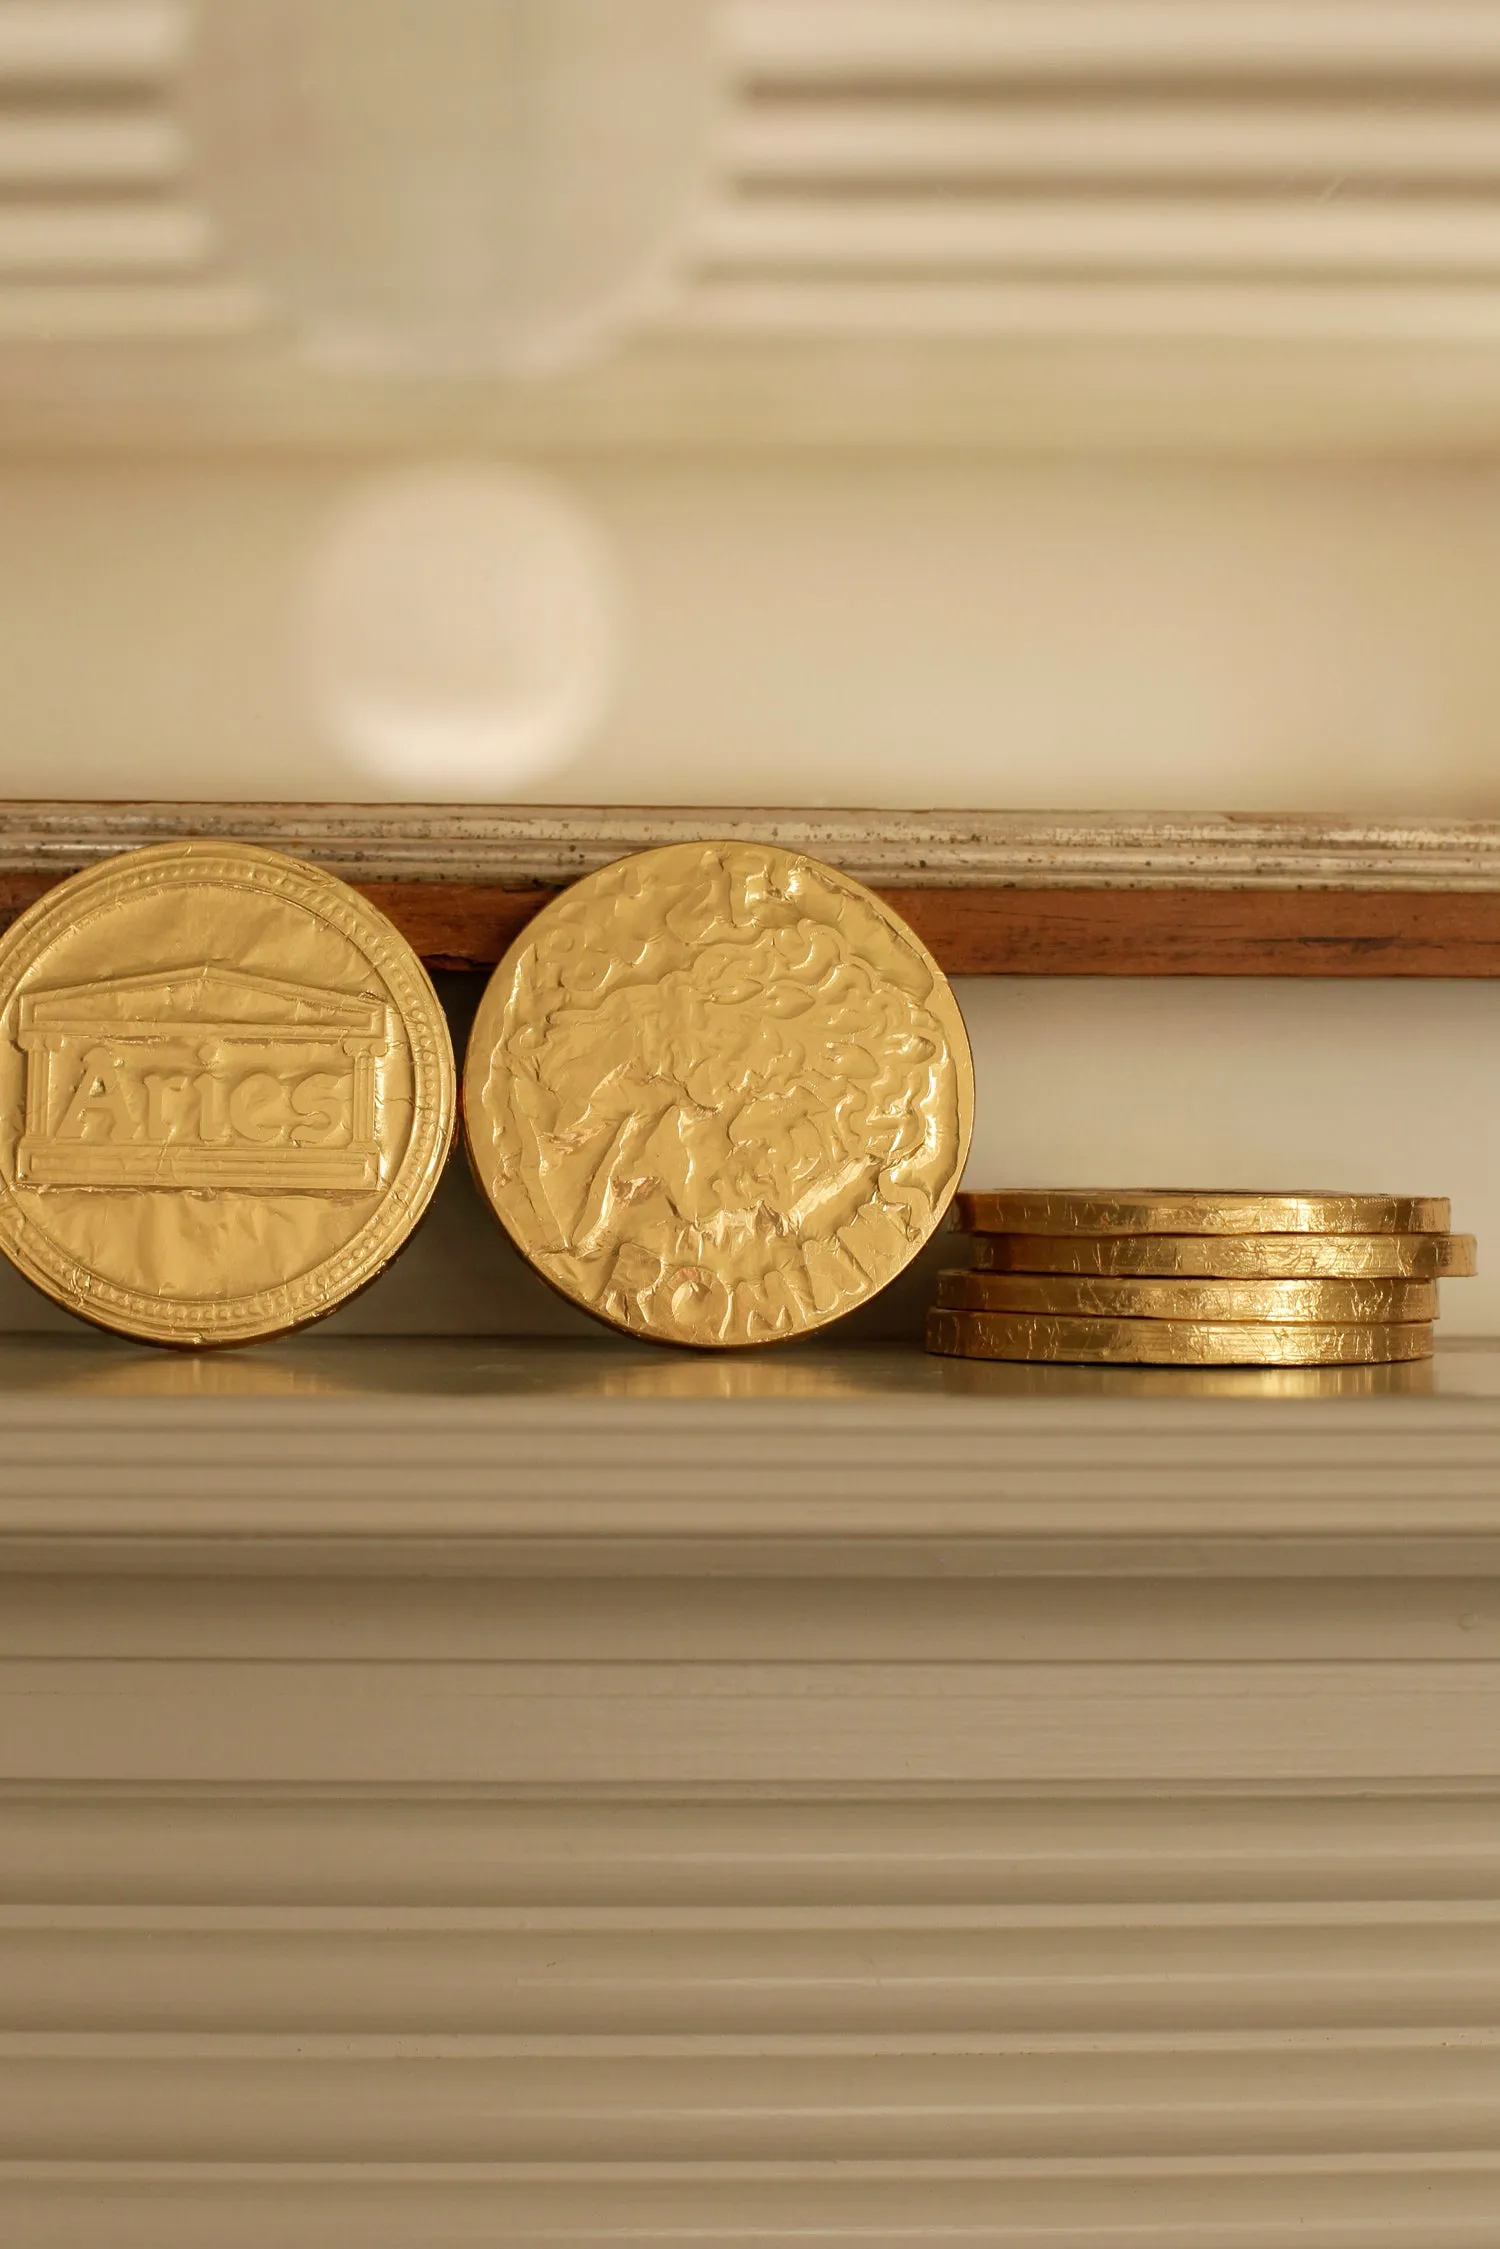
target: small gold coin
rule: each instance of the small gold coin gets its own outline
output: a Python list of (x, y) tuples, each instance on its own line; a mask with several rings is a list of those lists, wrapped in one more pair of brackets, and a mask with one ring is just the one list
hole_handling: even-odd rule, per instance
[(1143, 1365), (1006, 1360), (942, 1355), (936, 1364), (943, 1391), (962, 1396), (1024, 1396), (1057, 1398), (1145, 1396), (1250, 1400), (1332, 1399), (1433, 1395), (1438, 1386), (1435, 1358), (1359, 1365)]
[(644, 852), (585, 877), (540, 912), (502, 961), (479, 1007), (465, 1067), (465, 1129), (477, 1181), (520, 1251), (565, 1297), (620, 1328), (649, 1339), (714, 1348), (800, 1335), (834, 1320), (894, 1279), (940, 1223), (962, 1172), (973, 1125), (973, 1070), (962, 1017), (945, 977), (915, 935), (860, 883), (803, 856), (768, 846), (708, 841)]
[(957, 1199), (957, 1226), (978, 1233), (1128, 1235), (1375, 1234), (1441, 1234), (1449, 1231), (1451, 1212), (1446, 1198), (1359, 1194), (1129, 1189), (1121, 1190), (1032, 1190), (961, 1194)]
[(1319, 1365), (1387, 1362), (1430, 1357), (1433, 1347), (1431, 1326), (1427, 1323), (1322, 1325), (1048, 1317), (970, 1312), (938, 1308), (928, 1313), (926, 1341), (929, 1351), (959, 1357), (1086, 1364), (1241, 1365)]
[(937, 1304), (952, 1309), (1073, 1317), (1342, 1324), (1432, 1321), (1439, 1311), (1436, 1283), (1405, 1280), (1237, 1280), (1110, 1278), (1087, 1276), (1011, 1275), (952, 1270), (939, 1275)]
[(970, 1243), (972, 1267), (978, 1272), (1234, 1279), (1432, 1279), (1473, 1275), (1478, 1267), (1474, 1236), (1446, 1234), (1168, 1236), (1125, 1236), (974, 1234)]
[(0, 1248), (54, 1300), (97, 1324), (146, 1341), (185, 1346), (236, 1344), (285, 1332), (330, 1311), (375, 1277), (410, 1235), (435, 1189), (455, 1131), (456, 1073), (443, 1011), (419, 960), (392, 925), (345, 884), (309, 866), (256, 847), (184, 842), (114, 857), (50, 890), (0, 943)]

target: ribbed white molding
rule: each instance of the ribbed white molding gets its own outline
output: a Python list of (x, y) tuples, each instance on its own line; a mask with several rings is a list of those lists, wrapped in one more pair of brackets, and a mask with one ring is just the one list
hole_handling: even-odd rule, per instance
[(681, 326), (735, 337), (1046, 338), (1493, 339), (1486, 312), (1500, 237), (1500, 16), (1481, 0), (1415, 6), (1408, 0), (1204, 0), (819, 0), (727, 0), (724, 20), (739, 93), (726, 137), (725, 187), (698, 232), (697, 282), (676, 314)]
[(109, 343), (163, 343), (234, 337), (260, 318), (261, 303), (247, 288), (230, 282), (166, 283), (151, 275), (133, 283), (26, 281), (0, 285), (0, 343), (33, 345), (43, 338), (51, 345)]
[[(474, 1354), (452, 1347), (446, 1394), (397, 1398), (315, 1377), (316, 1352), (269, 1357), (261, 1396), (153, 1394), (134, 1354), (97, 1347), (90, 1386), (8, 1391), (0, 1483), (0, 2237), (44, 2249), (86, 2238), (142, 2249), (328, 2244), (771, 2244), (1238, 2249), (1475, 2249), (1494, 2234), (1500, 2121), (1500, 1413), (1485, 1352), (1452, 1394), (1272, 1400), (948, 1396), (893, 1358), (825, 1367), (821, 1398), (772, 1381), (751, 1398), (631, 1395), (643, 1353), (554, 1354), (462, 1395)], [(306, 1367), (302, 1397), (275, 1395), (286, 1366)]]
[(55, 115), (36, 118), (13, 114), (0, 123), (0, 183), (6, 185), (90, 187), (161, 184), (175, 177), (185, 160), (185, 144), (180, 130), (169, 120), (146, 113), (123, 116), (85, 113), (81, 116)]
[[(679, 260), (619, 353), (565, 386), (489, 385), (462, 398), (464, 443), (824, 443), (1085, 443), (1493, 446), (1500, 423), (1500, 18), (1487, 0), (728, 0), (717, 0), (725, 100)], [(452, 443), (455, 393), (372, 376), (348, 387), (306, 365), (293, 327), (279, 325), (273, 282), (222, 252), (178, 84), (203, 0), (6, 0), (0, 11), (0, 278), (0, 377), (11, 429), (43, 438)], [(141, 346), (99, 368), (85, 348)], [(25, 254), (5, 264), (11, 225)]]
[[(1139, 1396), (1073, 1394), (1046, 1373), (932, 1361), (909, 1349), (787, 1354), (785, 1366), (707, 1367), (721, 1393), (696, 1381), (697, 1365), (584, 1346), (450, 1343), (343, 1346), (322, 1371), (316, 1341), (290, 1362), (232, 1368), (166, 1361), (158, 1396), (128, 1360), (75, 1366), (62, 1348), (47, 1387), (6, 1395), (0, 1474), (0, 1559), (72, 1571), (165, 1558), (210, 1574), (257, 1566), (441, 1571), (533, 1569), (572, 1575), (621, 1566), (695, 1573), (711, 1565), (865, 1577), (935, 1569), (982, 1575), (997, 1567), (1050, 1575), (1206, 1567), (1228, 1576), (1287, 1566), (1449, 1574), (1500, 1566), (1500, 1397), (1427, 1394), (1430, 1367), (1278, 1374), (1279, 1398), (1253, 1373), (1214, 1377), (1219, 1396), (1191, 1396), (1192, 1381), (1142, 1382)], [(1161, 1690), (1202, 1747), (1220, 1720), (1192, 1706), (1200, 1681), (1162, 1674)], [(1112, 1736), (1130, 1726), (1087, 1672), (1057, 1688), (1095, 1698)], [(896, 1722), (946, 1724), (940, 1688), (925, 1705), (913, 1686)], [(1437, 1362), (1462, 1387), (1467, 1365), (1493, 1365), (1485, 1346), (1457, 1346)], [(1492, 1692), (1484, 1671), (1433, 1680), (1438, 1695)], [(494, 1395), (462, 1394), (466, 1362)], [(1318, 1760), (1318, 1743), (1292, 1734), (1294, 1754)], [(746, 1753), (755, 1754), (756, 1712), (745, 1706)], [(1379, 1758), (1379, 1718), (1371, 1709), (1369, 1740)], [(360, 1359), (396, 1389), (380, 1394)], [(1024, 1395), (1028, 1374), (1054, 1394)]]
[(297, 2249), (321, 2249), (330, 2239), (359, 2241), (367, 2249), (408, 2249), (417, 2240), (510, 2249), (520, 2242), (577, 2249), (686, 2240), (781, 2249), (801, 2233), (844, 2249), (915, 2249), (923, 2240), (970, 2249), (1052, 2249), (1070, 2237), (1095, 2249), (1190, 2242), (1198, 2249), (1280, 2249), (1320, 2238), (1334, 2249), (1489, 2249), (1500, 2182), (1500, 2163), (1482, 2151), (1436, 2157), (1131, 2159), (789, 2161), (771, 2167), (740, 2162), (467, 2164), (33, 2164), (20, 2168), (13, 2202), (18, 2237), (53, 2249), (96, 2238), (101, 2209), (109, 2212), (111, 2242), (130, 2249), (263, 2249), (268, 2238)]
[(206, 254), (210, 237), (202, 215), (189, 209), (150, 203), (119, 202), (102, 206), (46, 204), (0, 211), (0, 275), (65, 275), (81, 271), (172, 273), (195, 267)]
[(190, 30), (190, 17), (182, 0), (6, 0), (0, 15), (0, 80), (11, 79), (32, 88), (41, 83), (132, 86), (154, 84), (174, 70), (182, 60)]
[(800, 80), (929, 82), (935, 73), (966, 71), (1028, 79), (1078, 76), (1193, 80), (1228, 73), (1341, 79), (1358, 76), (1407, 78), (1434, 73), (1468, 77), (1500, 67), (1500, 22), (1489, 0), (1208, 0), (1184, 10), (1176, 0), (728, 0), (731, 47), (747, 73), (779, 83)]
[(255, 323), (260, 309), (247, 283), (220, 270), (212, 218), (195, 199), (188, 177), (190, 151), (175, 106), (177, 80), (191, 41), (194, 0), (5, 0), (0, 9), (0, 345), (60, 346), (104, 342), (175, 342), (241, 332)]

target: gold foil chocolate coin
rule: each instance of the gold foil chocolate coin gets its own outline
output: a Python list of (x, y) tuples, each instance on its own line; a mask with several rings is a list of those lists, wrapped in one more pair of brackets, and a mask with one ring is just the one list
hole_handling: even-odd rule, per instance
[(1477, 1271), (1477, 1246), (1474, 1236), (1446, 1234), (1381, 1234), (1200, 1236), (972, 1235), (970, 1243), (972, 1267), (979, 1272), (1030, 1274), (1204, 1278), (1234, 1280), (1431, 1278), (1471, 1276)]
[(1052, 1317), (962, 1311), (938, 1308), (927, 1314), (927, 1349), (960, 1357), (1087, 1364), (1236, 1365), (1309, 1366), (1392, 1362), (1430, 1357), (1434, 1345), (1430, 1323), (1320, 1325)]
[(978, 1233), (1129, 1235), (1373, 1234), (1446, 1234), (1450, 1228), (1451, 1208), (1446, 1198), (1359, 1194), (1129, 1189), (1121, 1190), (1032, 1190), (964, 1194), (958, 1198), (957, 1221), (961, 1229)]
[(962, 1172), (973, 1124), (973, 1068), (960, 1011), (942, 972), (913, 933), (866, 888), (822, 864), (780, 848), (708, 841), (644, 852), (585, 877), (540, 912), (502, 961), (479, 1008), (465, 1067), (465, 1125), (476, 1179), (519, 1249), (559, 1291), (590, 1312), (639, 1337), (700, 1346), (738, 1346), (798, 1335), (834, 1320), (894, 1279), (940, 1223)]
[(939, 1275), (937, 1304), (951, 1309), (1035, 1314), (1064, 1317), (1316, 1323), (1330, 1324), (1431, 1321), (1439, 1312), (1436, 1283), (1410, 1280), (1235, 1280), (992, 1274), (952, 1269)]
[(330, 1311), (377, 1275), (411, 1233), (432, 1194), (451, 1144), (457, 1102), (453, 1055), (440, 1005), (420, 962), (394, 927), (341, 881), (288, 858), (249, 846), (181, 843), (115, 857), (61, 884), (30, 909), (0, 942), (0, 1244), (23, 1273), (58, 1302), (98, 1324), (147, 1341), (188, 1346), (239, 1343), (284, 1332)]

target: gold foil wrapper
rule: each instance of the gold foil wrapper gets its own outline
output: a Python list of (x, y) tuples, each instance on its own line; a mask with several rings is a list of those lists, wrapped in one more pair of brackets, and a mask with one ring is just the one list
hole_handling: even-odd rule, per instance
[(1325, 1280), (1233, 1281), (984, 1274), (954, 1269), (940, 1274), (936, 1303), (950, 1309), (1065, 1317), (1147, 1319), (1202, 1322), (1280, 1322), (1326, 1324), (1431, 1322), (1439, 1315), (1436, 1283), (1404, 1280)]
[(1170, 1189), (1089, 1190), (1025, 1190), (961, 1194), (955, 1203), (959, 1228), (979, 1234), (1107, 1235), (1416, 1234), (1447, 1234), (1452, 1220), (1447, 1198), (1322, 1192), (1193, 1191)]
[(1472, 1276), (1477, 1270), (1477, 1245), (1474, 1236), (1449, 1234), (1404, 1235), (1386, 1234), (1172, 1236), (1166, 1235), (1116, 1236), (1012, 1234), (974, 1234), (970, 1239), (971, 1265), (976, 1272), (1114, 1277), (1200, 1278), (1229, 1280), (1366, 1279), (1431, 1279)]
[(1147, 1397), (1155, 1402), (1166, 1396), (1194, 1401), (1210, 1398), (1245, 1402), (1336, 1401), (1435, 1395), (1438, 1385), (1434, 1359), (1362, 1364), (1249, 1366), (1239, 1365), (1178, 1365), (1005, 1360), (941, 1355), (933, 1358), (944, 1392), (961, 1396), (1022, 1396), (1054, 1399)]
[(416, 955), (386, 919), (337, 879), (278, 854), (239, 845), (180, 843), (115, 857), (61, 884), (19, 919), (0, 946), (0, 1246), (37, 1287), (89, 1321), (145, 1341), (184, 1346), (236, 1344), (283, 1333), (325, 1314), (374, 1279), (407, 1239), (431, 1197), (452, 1143), (456, 1108), (455, 1064), (440, 1004)]
[(1434, 1348), (1430, 1323), (1344, 1325), (1052, 1317), (936, 1309), (928, 1313), (927, 1348), (936, 1353), (979, 1359), (1171, 1366), (1327, 1366), (1426, 1359)]
[(616, 1327), (644, 1339), (720, 1349), (794, 1337), (828, 1325), (894, 1279), (942, 1221), (962, 1171), (973, 1126), (973, 1070), (962, 1018), (947, 980), (914, 934), (860, 883), (803, 856), (767, 846), (707, 841), (638, 854), (583, 878), (539, 914), (502, 961), (478, 1010), (464, 1073), (468, 1153), (480, 1188), (520, 1251), (563, 1296)]

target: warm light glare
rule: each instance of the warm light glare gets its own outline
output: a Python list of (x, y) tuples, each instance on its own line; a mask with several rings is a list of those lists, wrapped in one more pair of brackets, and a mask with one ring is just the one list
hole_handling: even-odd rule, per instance
[(596, 523), (561, 489), (535, 476), (500, 470), (453, 468), (382, 479), (358, 490), (329, 524), (313, 559), (306, 600), (307, 646), (315, 717), (333, 745), (373, 780), (437, 794), (452, 790), (492, 797), (513, 792), (565, 768), (606, 714), (617, 665), (619, 605), (612, 561)]

